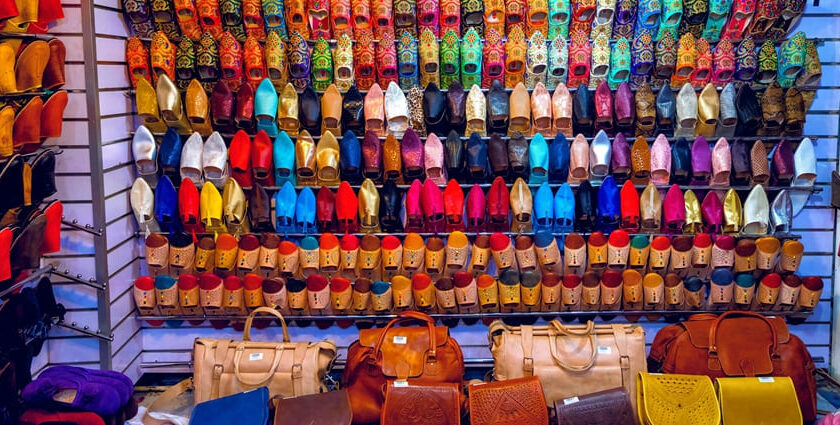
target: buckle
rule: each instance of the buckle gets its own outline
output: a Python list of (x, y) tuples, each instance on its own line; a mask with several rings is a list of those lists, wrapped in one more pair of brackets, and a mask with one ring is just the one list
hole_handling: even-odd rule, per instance
[(302, 378), (302, 365), (300, 364), (293, 364), (292, 367), (292, 378), (294, 379), (298, 379)]
[(532, 373), (534, 369), (534, 361), (533, 357), (524, 357), (523, 360), (523, 369), (527, 372)]
[(215, 366), (214, 364), (213, 375), (213, 376), (217, 378), (221, 376), (223, 372), (223, 366), (220, 364), (216, 364)]
[(629, 355), (621, 355), (620, 358), (620, 365), (621, 369), (629, 369), (630, 367), (630, 359)]

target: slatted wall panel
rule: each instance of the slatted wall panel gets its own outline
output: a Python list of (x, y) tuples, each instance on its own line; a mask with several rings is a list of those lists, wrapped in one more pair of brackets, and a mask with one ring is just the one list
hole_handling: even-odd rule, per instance
[[(199, 327), (151, 327), (132, 318), (133, 303), (129, 290), (134, 279), (144, 271), (141, 240), (131, 238), (134, 228), (127, 197), (132, 178), (130, 143), (129, 133), (133, 128), (131, 99), (124, 98), (125, 89), (129, 86), (124, 69), (124, 40), (127, 32), (119, 13), (118, 0), (95, 0), (97, 60), (100, 105), (108, 105), (107, 112), (101, 115), (103, 167), (105, 171), (109, 289), (111, 325), (115, 338), (111, 347), (114, 368), (135, 377), (140, 374), (161, 371), (189, 370), (192, 342), (196, 337), (240, 338), (242, 334), (232, 329), (215, 330), (207, 325)], [(792, 331), (804, 340), (821, 367), (828, 367), (832, 325), (832, 297), (836, 247), (835, 214), (829, 205), (831, 172), (838, 168), (838, 103), (840, 99), (840, 2), (824, 1), (815, 6), (809, 1), (803, 18), (798, 25), (811, 38), (820, 38), (818, 48), (823, 67), (822, 86), (807, 117), (805, 133), (816, 137), (818, 185), (824, 190), (813, 195), (806, 208), (794, 221), (794, 231), (801, 234), (807, 251), (800, 270), (823, 277), (825, 285), (821, 304), (805, 323), (791, 326)], [(451, 329), (468, 359), (489, 359), (486, 325), (461, 325)], [(356, 339), (358, 330), (333, 327), (324, 331), (311, 326), (306, 328), (292, 327), (289, 332), (294, 340), (333, 339), (342, 349), (340, 356), (344, 357), (344, 349)], [(282, 336), (278, 328), (257, 331), (257, 338), (279, 340)], [(664, 323), (644, 323), (649, 344)]]
[(131, 152), (131, 131), (135, 129), (133, 99), (126, 94), (131, 85), (126, 71), (125, 46), (129, 33), (121, 12), (121, 2), (117, 0), (95, 0), (94, 5), (94, 15), (98, 96), (100, 114), (102, 175), (105, 204), (104, 213), (105, 228), (104, 243), (107, 254), (107, 268), (108, 283), (107, 294), (111, 333), (114, 339), (110, 345), (109, 355), (112, 369), (125, 373), (133, 379), (139, 378), (138, 368), (132, 366), (138, 364), (141, 351), (139, 323), (133, 319), (134, 309), (131, 287), (134, 281), (140, 274), (138, 257), (141, 251), (135, 236), (137, 229), (129, 201), (130, 189), (134, 179), (134, 167)]
[[(54, 23), (49, 32), (62, 40), (67, 47), (66, 70), (67, 83), (64, 87), (68, 92), (69, 102), (65, 112), (62, 137), (47, 140), (46, 145), (57, 146), (64, 152), (57, 157), (56, 180), (58, 192), (54, 197), (63, 201), (65, 218), (71, 221), (75, 219), (81, 224), (92, 224), (93, 210), (91, 182), (89, 118), (87, 101), (88, 85), (85, 76), (82, 7), (80, 0), (63, 0), (65, 18)], [(99, 340), (61, 327), (54, 327), (50, 332), (50, 338), (41, 353), (33, 363), (33, 371), (37, 371), (49, 364), (72, 364), (92, 368), (100, 367)], [(45, 258), (43, 262), (54, 264), (62, 271), (88, 279), (96, 277), (94, 257), (95, 235), (64, 226), (61, 237), (62, 250)], [(96, 289), (52, 275), (57, 300), (67, 308), (66, 321), (94, 330), (99, 330), (97, 306), (99, 293)]]

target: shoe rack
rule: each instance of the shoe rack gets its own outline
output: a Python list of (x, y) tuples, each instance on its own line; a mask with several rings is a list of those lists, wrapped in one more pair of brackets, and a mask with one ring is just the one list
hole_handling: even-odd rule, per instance
[[(773, 312), (768, 314), (789, 316), (788, 321), (801, 325), (791, 327), (792, 331), (802, 336), (820, 365), (824, 367), (829, 357), (829, 346), (839, 339), (832, 337), (832, 306), (830, 301), (837, 262), (834, 254), (840, 230), (835, 229), (835, 214), (828, 204), (826, 185), (830, 181), (825, 172), (837, 168), (838, 125), (840, 118), (836, 110), (838, 96), (834, 94), (840, 87), (831, 76), (824, 79), (806, 122), (805, 134), (815, 141), (819, 177), (814, 188), (767, 186), (767, 192), (777, 192), (782, 189), (810, 192), (812, 196), (804, 211), (795, 221), (792, 233), (780, 235), (782, 239), (801, 239), (808, 249), (803, 265), (826, 282), (822, 306), (807, 319), (799, 312)], [(195, 336), (236, 337), (237, 331), (230, 328), (217, 329), (212, 326), (212, 320), (242, 321), (245, 316), (135, 316), (144, 343), (140, 368), (144, 371), (184, 370), (190, 366), (191, 338)], [(463, 323), (451, 330), (459, 337), (463, 337), (467, 364), (480, 365), (486, 358), (486, 330), (478, 322), (485, 318), (516, 317), (524, 322), (556, 317), (564, 320), (587, 317), (585, 312), (524, 312), (520, 313), (457, 314), (431, 315), (446, 324)], [(292, 332), (301, 337), (327, 334), (345, 348), (357, 334), (355, 328), (344, 329), (335, 325), (335, 321), (352, 321), (360, 327), (373, 325), (394, 318), (392, 314), (372, 315), (301, 316), (289, 316), (289, 322), (298, 325)], [(832, 52), (840, 50), (840, 29), (828, 24), (840, 16), (840, 5), (814, 3), (807, 6), (800, 28), (807, 29), (809, 36), (819, 38), (818, 46), (823, 58), (826, 76), (832, 75), (826, 70), (835, 66)], [(659, 316), (659, 323), (641, 320), (648, 332), (660, 328), (662, 317), (667, 321), (676, 319), (686, 313), (663, 310), (631, 311), (597, 311), (601, 317), (615, 321), (639, 318), (634, 316)], [(759, 139), (765, 142), (769, 152), (783, 137), (745, 137), (740, 139), (751, 141)], [(680, 185), (681, 189), (705, 190), (717, 188), (709, 186)], [(144, 324), (148, 320), (169, 321), (173, 323), (154, 327)], [(272, 326), (264, 331), (266, 339), (277, 337), (276, 329)], [(746, 186), (732, 186), (741, 195), (751, 189)], [(135, 91), (128, 89), (123, 92), (127, 98), (133, 99)], [(141, 246), (145, 235), (136, 231), (135, 235)], [(303, 233), (288, 233), (287, 237), (303, 237)], [(466, 193), (472, 185), (461, 182)], [(273, 186), (265, 189), (276, 192), (281, 187)], [(787, 139), (796, 148), (798, 139)], [(489, 182), (478, 185), (485, 189), (491, 187)], [(222, 133), (228, 142), (234, 135)], [(763, 89), (759, 86), (756, 91), (759, 97)], [(405, 233), (389, 233), (399, 237)], [(560, 184), (550, 184), (553, 190)], [(397, 185), (403, 190), (409, 185)], [(133, 128), (126, 133), (133, 136)], [(595, 316), (596, 312), (589, 312), (588, 316)], [(538, 186), (530, 185), (532, 191)]]

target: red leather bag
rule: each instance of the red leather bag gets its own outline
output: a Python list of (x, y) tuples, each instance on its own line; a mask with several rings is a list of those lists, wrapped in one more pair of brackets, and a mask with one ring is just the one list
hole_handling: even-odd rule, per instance
[(714, 378), (748, 376), (789, 376), (793, 381), (805, 423), (816, 420), (816, 392), (815, 365), (804, 343), (796, 335), (791, 335), (783, 319), (779, 317), (768, 317), (755, 313), (743, 311), (730, 311), (717, 316), (713, 314), (698, 314), (691, 316), (689, 320), (662, 328), (655, 336), (648, 359), (648, 371), (660, 371), (666, 373), (704, 375)]
[[(426, 314), (414, 311), (400, 312), (399, 317), (389, 322), (384, 328), (360, 330), (359, 339), (349, 347), (342, 382), (343, 386), (348, 392), (353, 413), (353, 424), (374, 424), (379, 422), (383, 404), (386, 385), (396, 381), (415, 383), (462, 383), (464, 372), (463, 354), (457, 342), (449, 336), (448, 327), (435, 325), (434, 320)], [(425, 326), (419, 327), (397, 327), (393, 325), (412, 320), (424, 322)]]

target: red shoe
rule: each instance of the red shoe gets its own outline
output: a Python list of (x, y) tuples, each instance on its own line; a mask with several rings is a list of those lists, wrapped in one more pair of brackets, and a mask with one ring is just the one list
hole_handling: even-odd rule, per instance
[(38, 7), (38, 20), (35, 26), (44, 29), (44, 33), (48, 28), (49, 24), (57, 20), (65, 17), (61, 3), (61, 0), (39, 0)]
[(204, 228), (200, 219), (200, 194), (192, 181), (188, 179), (183, 179), (178, 194), (178, 208), (180, 216), (185, 232), (190, 233), (204, 233)]
[(243, 189), (248, 189), (252, 187), (253, 183), (251, 173), (251, 156), (252, 144), (248, 135), (243, 130), (239, 130), (234, 136), (230, 144), (228, 152), (230, 165), (230, 171), (231, 177), (237, 181)]
[(42, 139), (49, 138), (54, 138), (61, 137), (62, 133), (62, 126), (65, 109), (68, 103), (68, 96), (67, 92), (62, 90), (53, 93), (43, 105), (40, 118), (40, 136)]
[(253, 173), (253, 177), (256, 182), (264, 186), (275, 186), (273, 160), (273, 145), (268, 135), (264, 130), (260, 130), (254, 138), (251, 148), (251, 164)]
[(445, 232), (464, 231), (465, 227), (463, 218), (464, 204), (464, 196), (463, 191), (459, 183), (452, 178), (448, 183), (443, 194), (445, 217), (446, 223), (445, 228)]
[(316, 197), (316, 217), (318, 229), (322, 232), (332, 232), (337, 230), (335, 215), (335, 211), (336, 207), (335, 202), (335, 196), (330, 189), (323, 185), (319, 190)]
[(502, 177), (496, 177), (493, 182), (487, 196), (487, 204), (489, 220), (487, 230), (491, 232), (507, 232), (510, 228), (509, 214), (510, 210), (510, 198), (508, 189)]
[(467, 197), (466, 211), (467, 217), (467, 230), (471, 232), (482, 232), (485, 230), (486, 222), (486, 197), (478, 184), (474, 184), (470, 190)]
[(640, 204), (639, 195), (633, 182), (629, 180), (624, 183), (620, 193), (621, 227), (622, 228), (631, 232), (638, 231), (640, 227)]
[[(63, 214), (63, 206), (60, 201), (56, 200), (48, 205), (44, 210), (44, 214), (46, 218), (46, 223), (43, 240), (41, 246), (41, 253), (46, 254), (58, 252), (61, 248), (60, 236), (61, 228), (61, 222)], [(2, 247), (3, 243), (0, 240), (0, 252), (3, 252)], [(0, 266), (0, 274), (2, 274), (2, 266)]]
[(347, 181), (343, 181), (339, 186), (335, 198), (336, 208), (336, 214), (338, 221), (338, 231), (342, 233), (355, 233), (358, 228), (358, 199)]
[(6, 19), (19, 16), (19, 11), (16, 5), (15, 0), (0, 0), (0, 21), (6, 20)]
[(423, 209), (425, 213), (426, 227), (427, 231), (438, 233), (443, 231), (444, 227), (444, 222), (445, 212), (443, 195), (437, 185), (430, 179), (426, 179), (423, 186), (422, 195), (422, 199)]

